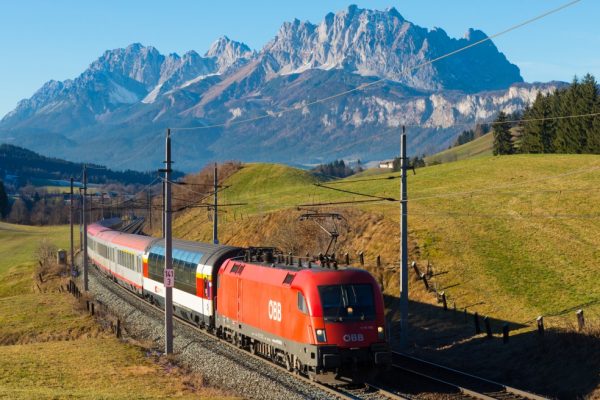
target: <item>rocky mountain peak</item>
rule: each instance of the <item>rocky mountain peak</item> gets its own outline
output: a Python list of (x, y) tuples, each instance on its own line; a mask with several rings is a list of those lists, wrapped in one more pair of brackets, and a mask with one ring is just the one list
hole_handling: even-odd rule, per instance
[(514, 83), (522, 81), (518, 68), (507, 61), (491, 42), (485, 48), (485, 56), (494, 60), (492, 69), (484, 68), (477, 61), (483, 54), (473, 51), (466, 52), (448, 61), (444, 60), (413, 72), (411, 67), (487, 37), (482, 31), (469, 30), (465, 39), (452, 39), (440, 28), (429, 30), (407, 22), (394, 7), (384, 11), (364, 9), (352, 5), (336, 14), (328, 13), (319, 25), (296, 20), (284, 23), (275, 38), (265, 46), (262, 53), (270, 53), (280, 66), (283, 74), (298, 72), (313, 68), (326, 69), (342, 69), (365, 76), (378, 76), (406, 84), (417, 89), (434, 90), (444, 89), (463, 90), (472, 92), (505, 88)]
[(241, 59), (247, 60), (254, 57), (254, 53), (246, 44), (229, 39), (227, 36), (221, 36), (212, 44), (207, 52), (206, 51), (205, 57), (213, 57), (217, 59), (217, 63), (219, 67), (220, 73), (225, 71), (234, 65)]
[(142, 84), (148, 88), (154, 86), (160, 77), (161, 66), (164, 61), (165, 57), (159, 53), (157, 49), (151, 46), (144, 46), (139, 43), (135, 43), (123, 48), (115, 49), (107, 51), (97, 60), (90, 65), (89, 72), (105, 72), (113, 75), (117, 75), (130, 78)]

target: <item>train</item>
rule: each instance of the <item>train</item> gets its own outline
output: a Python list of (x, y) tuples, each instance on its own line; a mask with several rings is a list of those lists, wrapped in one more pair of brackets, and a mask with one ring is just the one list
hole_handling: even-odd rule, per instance
[[(173, 292), (173, 313), (179, 317), (254, 354), (259, 355), (311, 379), (331, 384), (354, 383), (372, 377), (390, 366), (391, 358), (385, 322), (383, 297), (377, 281), (365, 270), (321, 262), (291, 262), (273, 248), (247, 248), (173, 239), (172, 252), (173, 266), (175, 277)], [(87, 249), (89, 261), (108, 277), (149, 302), (164, 309), (165, 288), (163, 282), (165, 259), (165, 239), (125, 233), (114, 229), (105, 220), (88, 225)]]

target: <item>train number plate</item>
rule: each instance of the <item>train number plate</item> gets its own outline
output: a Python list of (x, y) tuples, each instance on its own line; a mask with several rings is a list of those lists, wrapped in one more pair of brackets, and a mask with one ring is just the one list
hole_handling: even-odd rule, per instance
[(164, 286), (168, 288), (170, 287), (170, 288), (174, 287), (175, 279), (175, 274), (173, 269), (165, 269), (164, 272)]

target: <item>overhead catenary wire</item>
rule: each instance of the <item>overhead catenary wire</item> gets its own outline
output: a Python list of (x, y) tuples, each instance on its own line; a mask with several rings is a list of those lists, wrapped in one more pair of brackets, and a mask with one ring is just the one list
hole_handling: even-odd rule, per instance
[[(302, 102), (294, 106), (285, 108), (275, 111), (269, 111), (261, 115), (245, 119), (229, 121), (222, 123), (197, 126), (187, 127), (174, 127), (170, 128), (172, 132), (179, 131), (202, 130), (224, 127), (228, 127), (245, 123), (253, 122), (264, 119), (282, 115), (289, 112), (301, 110), (307, 107), (326, 102), (356, 92), (361, 91), (387, 81), (385, 78), (381, 78), (341, 92), (308, 102)], [(408, 74), (414, 71), (460, 53), (527, 25), (572, 6), (582, 0), (574, 0), (547, 11), (539, 15), (514, 25), (504, 30), (470, 44), (427, 61), (421, 63), (406, 69), (403, 73)]]
[(400, 201), (398, 200), (390, 197), (386, 197), (374, 195), (367, 194), (353, 191), (336, 188), (334, 188), (321, 184), (313, 184), (316, 186), (322, 188), (345, 193), (356, 195), (366, 197), (387, 201)]

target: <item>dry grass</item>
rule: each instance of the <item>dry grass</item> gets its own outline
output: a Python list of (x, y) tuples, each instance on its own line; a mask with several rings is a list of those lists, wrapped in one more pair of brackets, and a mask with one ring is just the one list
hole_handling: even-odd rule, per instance
[(162, 360), (147, 351), (143, 343), (127, 344), (118, 340), (85, 312), (85, 304), (62, 292), (65, 282), (62, 274), (65, 268), (55, 263), (56, 247), (66, 245), (69, 227), (25, 227), (0, 223), (0, 250), (3, 256), (0, 260), (0, 297), (0, 398), (13, 399), (109, 399), (216, 398), (231, 398), (226, 391), (207, 387), (201, 376), (177, 367), (169, 360)]

